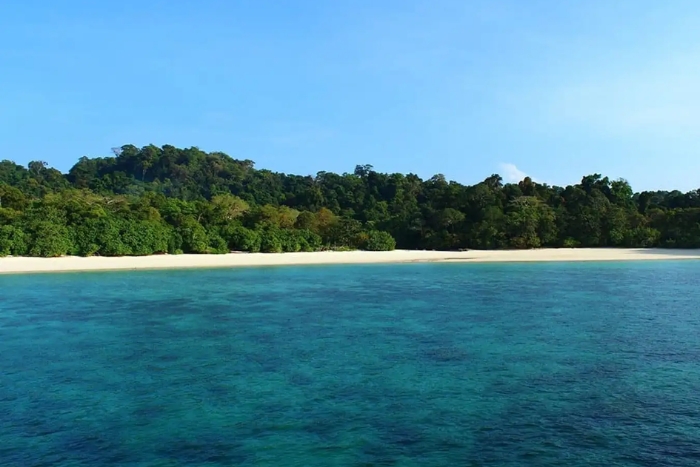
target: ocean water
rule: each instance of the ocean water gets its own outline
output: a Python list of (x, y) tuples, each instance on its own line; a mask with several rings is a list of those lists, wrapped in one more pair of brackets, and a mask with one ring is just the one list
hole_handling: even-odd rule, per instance
[(696, 466), (700, 465), (700, 262), (509, 264), (413, 264), (0, 276), (0, 466), (19, 466)]

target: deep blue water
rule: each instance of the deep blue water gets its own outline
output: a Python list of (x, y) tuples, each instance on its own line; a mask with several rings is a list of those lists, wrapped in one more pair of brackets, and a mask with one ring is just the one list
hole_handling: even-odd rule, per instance
[(511, 265), (435, 264), (312, 267), (0, 276), (0, 466), (446, 466), (700, 466), (700, 262), (647, 262), (639, 263), (519, 264)]

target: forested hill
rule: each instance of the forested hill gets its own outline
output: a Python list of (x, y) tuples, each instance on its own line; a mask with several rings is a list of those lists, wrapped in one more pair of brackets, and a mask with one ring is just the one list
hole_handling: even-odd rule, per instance
[(221, 253), (233, 250), (276, 252), (330, 248), (393, 249), (479, 249), (557, 247), (700, 247), (700, 191), (634, 193), (628, 182), (595, 175), (584, 176), (579, 184), (562, 188), (535, 183), (528, 178), (516, 184), (504, 184), (497, 174), (471, 187), (448, 181), (440, 174), (425, 181), (415, 175), (377, 173), (368, 165), (356, 167), (353, 173), (339, 174), (321, 172), (314, 176), (289, 175), (256, 168), (251, 160), (237, 160), (219, 152), (206, 153), (196, 148), (181, 149), (171, 146), (139, 148), (129, 145), (114, 150), (114, 157), (81, 158), (66, 175), (36, 160), (24, 167), (9, 161), (0, 162), (0, 255), (58, 256), (63, 255), (143, 255), (161, 253)]

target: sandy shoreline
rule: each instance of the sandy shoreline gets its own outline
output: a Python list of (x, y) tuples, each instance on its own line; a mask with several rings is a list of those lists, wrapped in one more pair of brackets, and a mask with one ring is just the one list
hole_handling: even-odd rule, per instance
[(389, 252), (368, 252), (364, 251), (262, 254), (236, 253), (221, 255), (166, 255), (139, 257), (72, 257), (50, 258), (10, 257), (0, 258), (0, 274), (81, 271), (207, 268), (255, 266), (393, 263), (424, 262), (536, 262), (563, 261), (615, 261), (700, 259), (700, 250), (624, 249), (542, 249), (538, 250), (524, 250), (490, 251), (476, 250), (460, 252), (398, 250)]

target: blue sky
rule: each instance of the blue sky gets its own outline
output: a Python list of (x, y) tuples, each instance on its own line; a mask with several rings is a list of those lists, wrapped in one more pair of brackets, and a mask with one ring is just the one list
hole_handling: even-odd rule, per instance
[(351, 172), (356, 164), (372, 164), (378, 171), (414, 172), (425, 178), (437, 173), (464, 183), (475, 183), (496, 172), (510, 182), (527, 174), (539, 181), (560, 185), (579, 182), (581, 176), (595, 172), (628, 179), (636, 190), (677, 188), (685, 191), (700, 187), (700, 3), (696, 0), (487, 0), (294, 0), (150, 1), (27, 0), (0, 3), (0, 158), (23, 163), (40, 158), (65, 171), (81, 156), (109, 156), (111, 146), (165, 144), (223, 151), (234, 157), (255, 160), (257, 167), (306, 175), (322, 171)]

